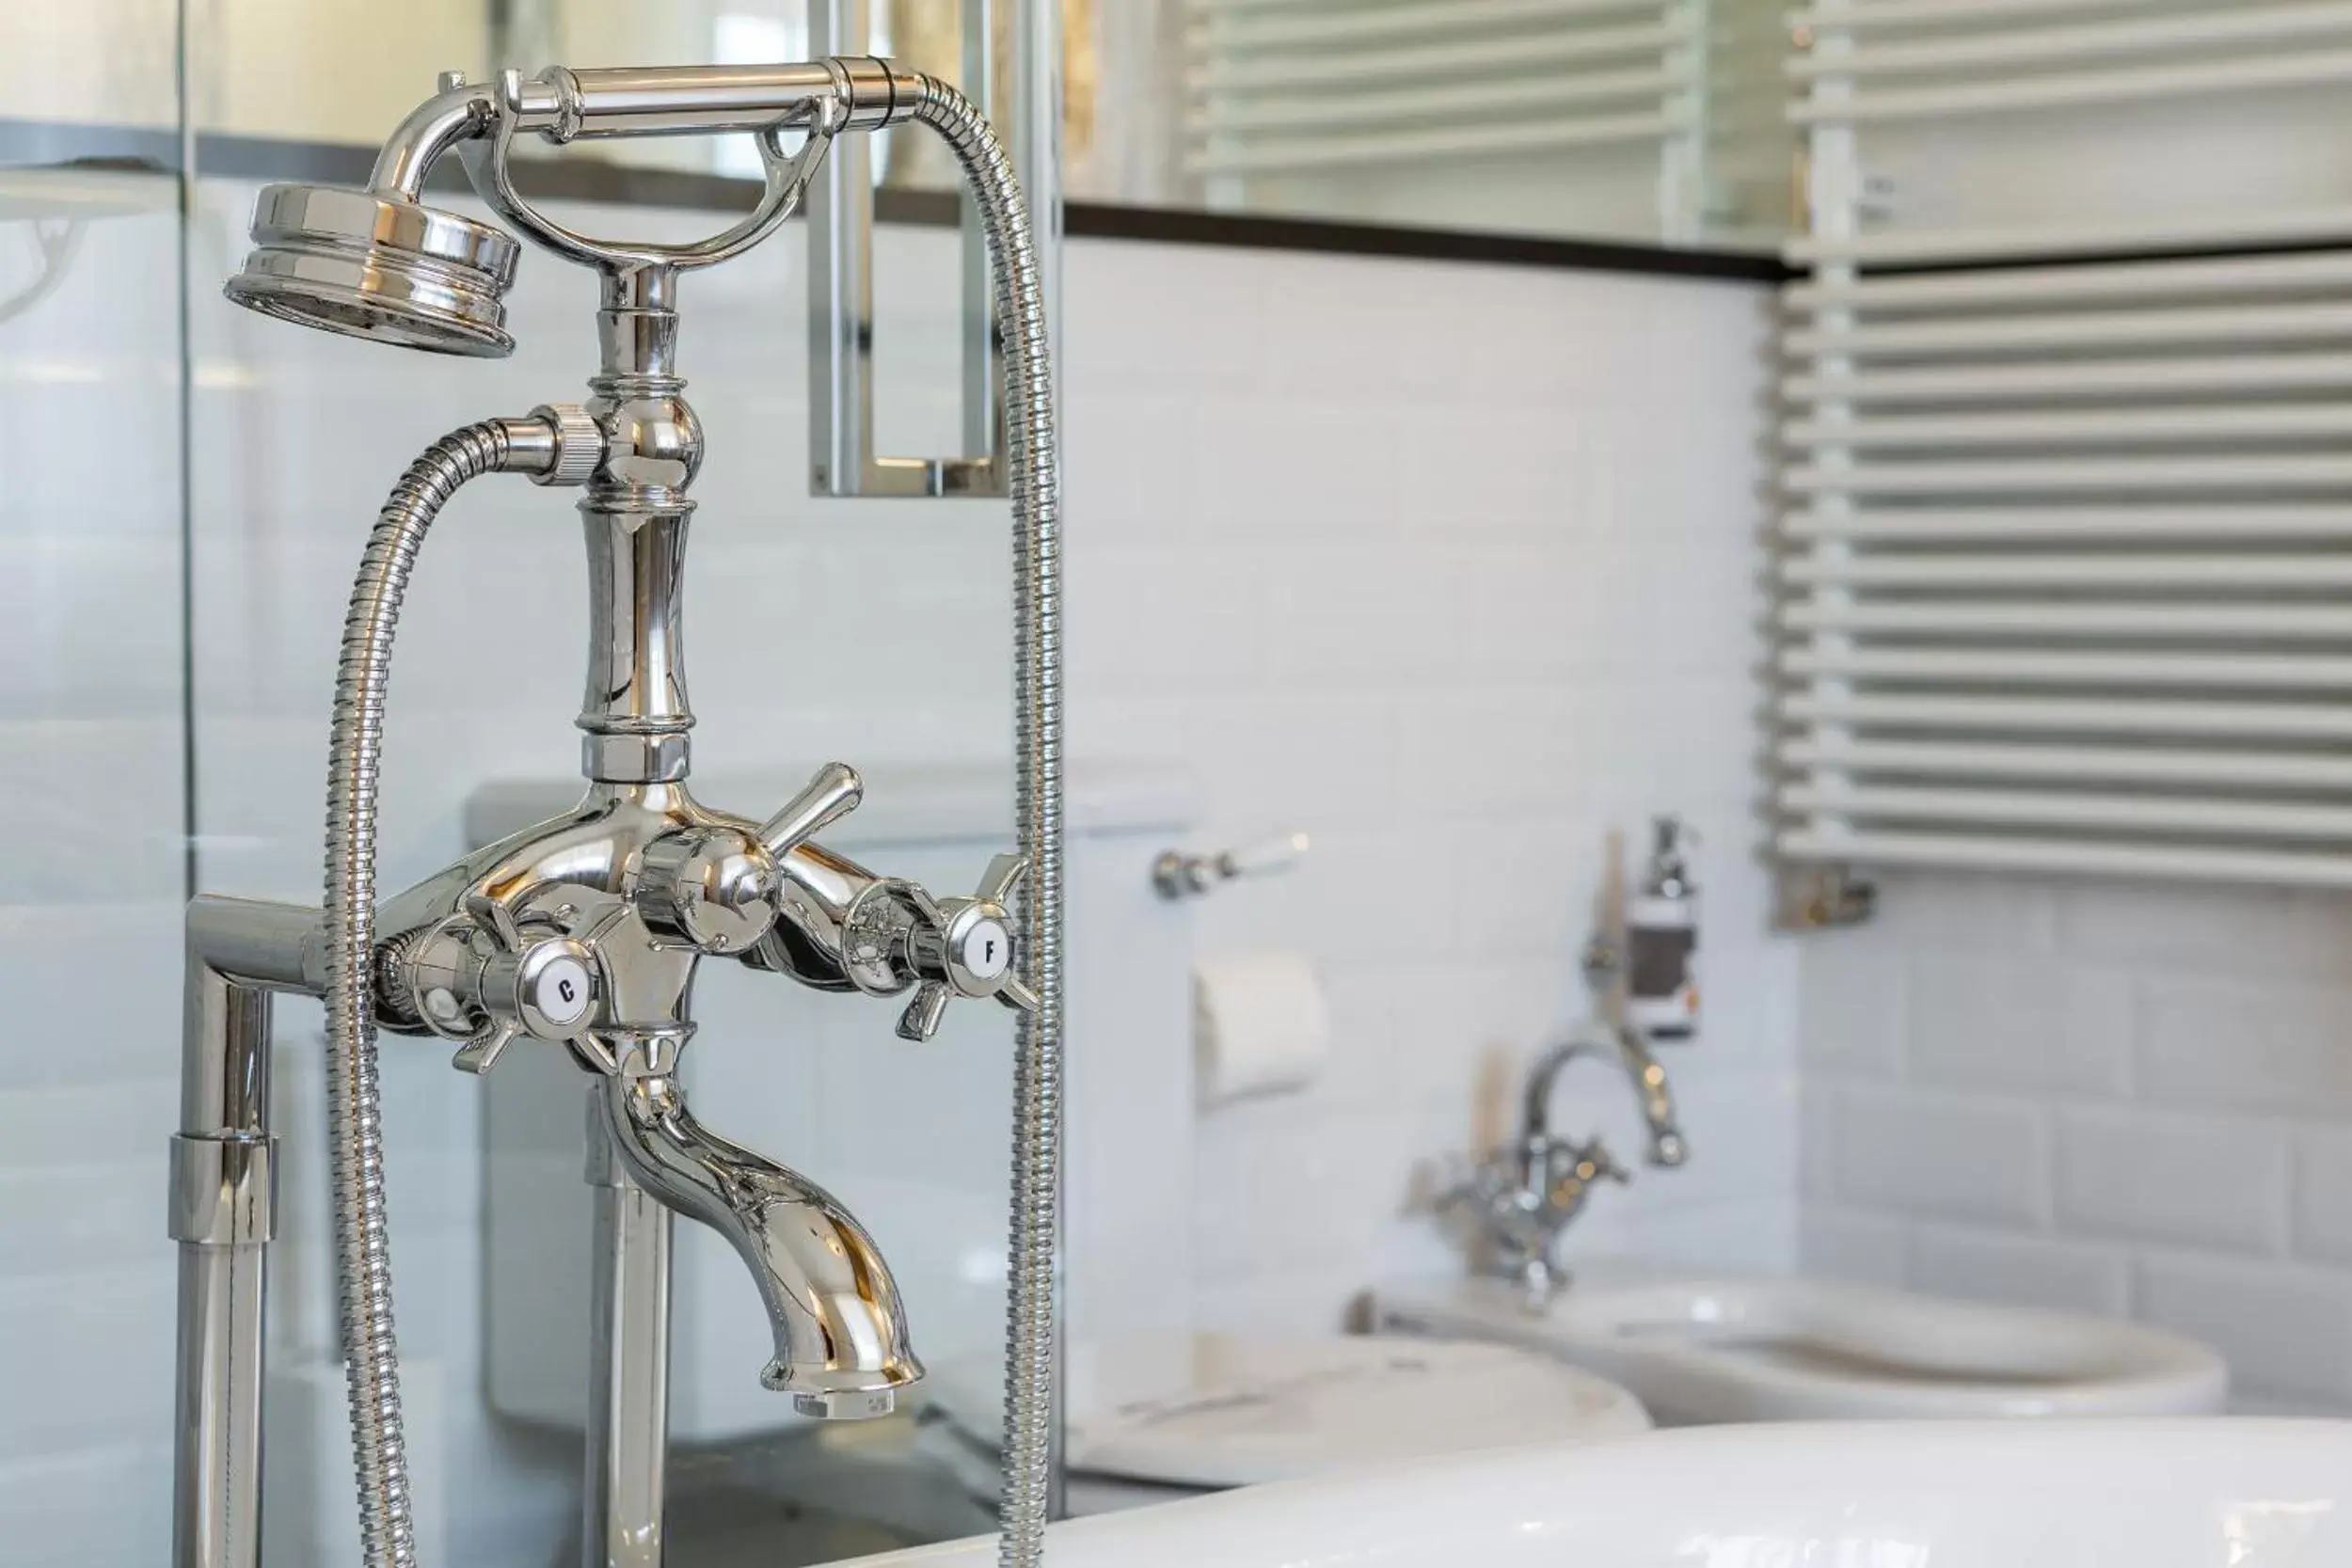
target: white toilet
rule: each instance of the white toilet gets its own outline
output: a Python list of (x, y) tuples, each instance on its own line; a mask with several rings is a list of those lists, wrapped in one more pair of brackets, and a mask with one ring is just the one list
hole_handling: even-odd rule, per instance
[[(1491, 1448), (1612, 1437), (1647, 1431), (1651, 1423), (1640, 1403), (1621, 1386), (1552, 1358), (1494, 1344), (1377, 1337), (1248, 1337), (1204, 1332), (1136, 1336), (1070, 1350), (1065, 1448), (1072, 1513), (1100, 1513), (1216, 1490), (1319, 1476), (1364, 1465)], [(933, 1372), (927, 1409), (941, 1418), (933, 1448), (981, 1497), (994, 1497), (1002, 1399), (994, 1364)]]

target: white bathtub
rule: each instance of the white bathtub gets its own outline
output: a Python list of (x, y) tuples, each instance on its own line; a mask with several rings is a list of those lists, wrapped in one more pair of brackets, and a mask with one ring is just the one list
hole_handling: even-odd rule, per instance
[[(1046, 1568), (1657, 1568), (1670, 1563), (1719, 1568), (2352, 1568), (2352, 1422), (2189, 1418), (2102, 1421), (1802, 1424), (1688, 1429), (1596, 1444), (1502, 1450), (1208, 1497), (1056, 1526), (1049, 1535)], [(866, 1568), (994, 1568), (994, 1540), (982, 1538), (858, 1560)]]

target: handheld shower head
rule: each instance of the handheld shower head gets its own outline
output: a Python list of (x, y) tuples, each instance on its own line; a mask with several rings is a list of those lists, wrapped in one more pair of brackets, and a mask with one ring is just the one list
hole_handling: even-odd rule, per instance
[(504, 296), (514, 278), (520, 242), (501, 229), (376, 193), (327, 186), (279, 183), (262, 188), (250, 228), (255, 248), (223, 291), (230, 300), (268, 315), (337, 333), (439, 353), (492, 357), (510, 355), (515, 342), (504, 327)]

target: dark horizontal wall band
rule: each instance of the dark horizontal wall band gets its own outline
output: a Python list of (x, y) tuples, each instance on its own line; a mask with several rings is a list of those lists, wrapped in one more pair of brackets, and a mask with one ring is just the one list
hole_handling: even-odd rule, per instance
[[(1742, 252), (1672, 248), (1646, 245), (1073, 201), (1064, 206), (1064, 230), (1073, 237), (1769, 282), (1790, 276), (1777, 257)], [(757, 181), (634, 166), (590, 158), (517, 160), (517, 184), (535, 198), (636, 205), (748, 211), (761, 189)], [(177, 171), (180, 151), (172, 132), (126, 127), (85, 126), (0, 119), (0, 165), (62, 164)], [(364, 183), (373, 164), (373, 148), (206, 133), (197, 138), (197, 165), (201, 173), (226, 178), (348, 184)], [(959, 222), (960, 198), (950, 193), (883, 188), (876, 192), (876, 217), (886, 223), (950, 227)], [(467, 190), (462, 171), (443, 164), (433, 172), (432, 189)]]
[(1778, 283), (1791, 276), (1778, 256), (1725, 250), (1682, 249), (1629, 243), (1371, 224), (1320, 219), (1077, 202), (1065, 207), (1065, 229), (1073, 236), (1248, 248), (1273, 249), (1530, 267), (1618, 272)]
[[(2075, 252), (2060, 254), (1961, 258), (1932, 261), (1858, 266), (1857, 271), (1866, 277), (1883, 277), (2101, 266), (2146, 262), (2218, 261), (2344, 252), (2352, 248), (2352, 236), (2343, 241), (2306, 240)], [(1792, 269), (1791, 277), (1802, 276), (1806, 269)]]

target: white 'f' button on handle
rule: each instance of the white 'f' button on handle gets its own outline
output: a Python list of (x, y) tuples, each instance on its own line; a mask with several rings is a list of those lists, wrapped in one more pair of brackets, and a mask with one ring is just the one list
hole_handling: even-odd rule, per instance
[(988, 917), (972, 923), (962, 935), (959, 958), (963, 968), (977, 980), (986, 981), (996, 979), (1006, 972), (1011, 961), (1011, 941), (1009, 932), (1001, 922)]

